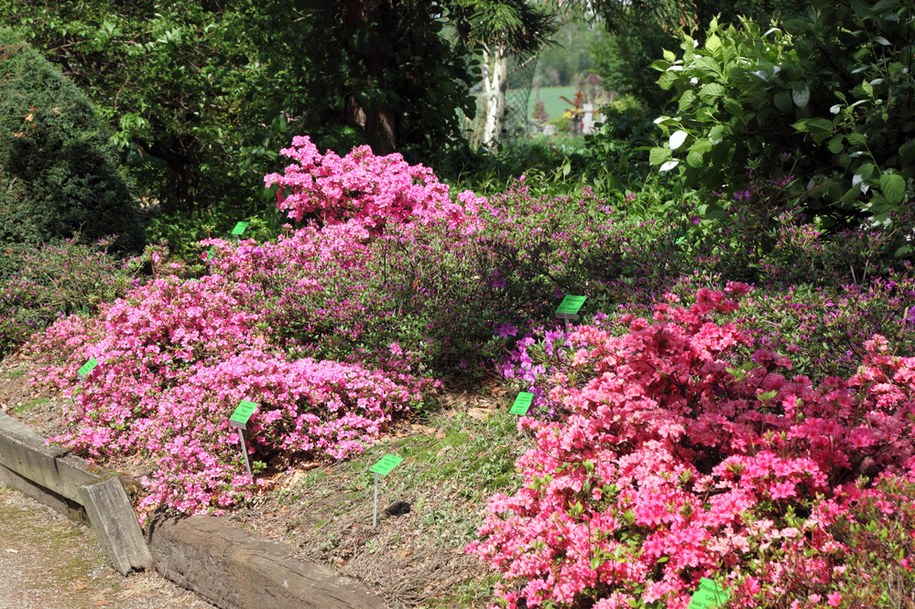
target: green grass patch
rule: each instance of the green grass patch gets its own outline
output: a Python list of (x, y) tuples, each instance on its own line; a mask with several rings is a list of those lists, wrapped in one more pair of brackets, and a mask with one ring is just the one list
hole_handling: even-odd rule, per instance
[(4, 373), (5, 377), (10, 380), (13, 380), (21, 378), (26, 375), (27, 371), (26, 366), (20, 366), (20, 367), (9, 370)]
[(50, 399), (44, 397), (40, 397), (25, 402), (16, 406), (11, 411), (16, 414), (23, 414), (34, 408), (45, 405), (50, 402)]
[[(542, 87), (540, 90), (540, 98), (544, 103), (544, 107), (551, 121), (561, 115), (573, 106), (560, 98), (563, 96), (574, 101), (576, 93), (578, 89), (574, 86), (563, 86), (561, 87)], [(528, 118), (532, 117), (533, 112), (537, 98), (536, 90), (532, 89), (529, 97), (527, 114)]]
[[(513, 493), (521, 480), (515, 469), (516, 459), (530, 447), (531, 439), (517, 430), (517, 417), (508, 413), (508, 403), (492, 409), (470, 408), (475, 417), (461, 409), (430, 412), (391, 430), (391, 434), (361, 455), (345, 462), (322, 466), (297, 474), (296, 481), (276, 493), (269, 506), (258, 508), (279, 516), (293, 543), (303, 549), (307, 560), (323, 560), (348, 569), (368, 583), (408, 601), (407, 605), (429, 609), (449, 607), (478, 608), (488, 604), (495, 575), (464, 551), (481, 523), (483, 510), (490, 496), (498, 492)], [(371, 527), (375, 480), (370, 468), (386, 454), (398, 455), (404, 460), (385, 476), (378, 476), (378, 527)], [(385, 516), (385, 508), (405, 503), (409, 505), (408, 515)]]

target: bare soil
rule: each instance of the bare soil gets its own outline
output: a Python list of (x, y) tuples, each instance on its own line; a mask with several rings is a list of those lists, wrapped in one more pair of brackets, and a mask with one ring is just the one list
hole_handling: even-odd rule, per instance
[(56, 512), (16, 491), (0, 485), (0, 603), (0, 609), (164, 609), (172, 606), (187, 609), (216, 609), (196, 595), (180, 588), (153, 573), (144, 573), (123, 577), (108, 566), (91, 530), (73, 523)]

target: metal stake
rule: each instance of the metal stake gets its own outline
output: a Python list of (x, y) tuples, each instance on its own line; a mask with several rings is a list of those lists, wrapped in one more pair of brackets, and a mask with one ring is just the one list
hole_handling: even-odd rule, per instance
[(247, 452), (246, 446), (243, 433), (243, 431), (239, 426), (238, 433), (241, 444), (242, 452), (247, 472), (253, 481), (253, 476), (248, 457)]
[(374, 492), (373, 515), (373, 528), (377, 528), (377, 519), (378, 497), (378, 474), (374, 474)]

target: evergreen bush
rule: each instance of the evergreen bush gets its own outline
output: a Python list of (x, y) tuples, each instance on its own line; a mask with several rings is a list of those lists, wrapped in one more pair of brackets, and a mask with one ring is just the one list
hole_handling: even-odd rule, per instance
[(142, 248), (144, 238), (139, 211), (119, 171), (116, 157), (103, 123), (86, 97), (38, 52), (6, 30), (0, 29), (0, 242), (15, 243), (42, 242), (79, 233), (84, 240), (91, 241), (114, 235), (113, 248), (122, 252)]

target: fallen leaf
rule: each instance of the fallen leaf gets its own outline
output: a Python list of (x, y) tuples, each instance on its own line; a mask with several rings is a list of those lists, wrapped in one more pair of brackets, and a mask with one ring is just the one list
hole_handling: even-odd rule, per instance
[(8, 549), (5, 549), (5, 552), (14, 554), (18, 554), (19, 552), (18, 550), (10, 548), (6, 548)]
[(484, 419), (488, 417), (490, 413), (489, 409), (475, 408), (470, 408), (468, 411), (468, 415), (473, 418), (478, 419)]

